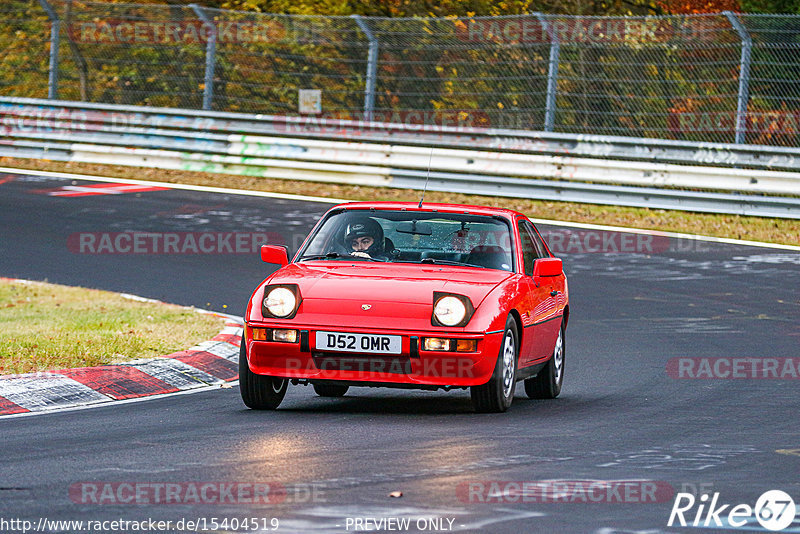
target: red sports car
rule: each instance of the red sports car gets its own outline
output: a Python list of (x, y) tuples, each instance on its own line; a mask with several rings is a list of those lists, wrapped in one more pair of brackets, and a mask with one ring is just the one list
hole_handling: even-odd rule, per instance
[(337, 205), (328, 211), (306, 239), (290, 263), (286, 247), (264, 246), (261, 251), (263, 261), (282, 265), (253, 292), (248, 305), (240, 354), (240, 391), (245, 404), (253, 409), (275, 409), (282, 402), (289, 384), (311, 384), (318, 395), (339, 398), (352, 386), (436, 389), (470, 388), (474, 408), (480, 412), (503, 412), (511, 405), (517, 380), (524, 380), (526, 394), (532, 398), (555, 398), (561, 391), (564, 373), (565, 335), (569, 314), (567, 281), (559, 258), (554, 258), (534, 225), (524, 215), (510, 210), (462, 205), (368, 202)]

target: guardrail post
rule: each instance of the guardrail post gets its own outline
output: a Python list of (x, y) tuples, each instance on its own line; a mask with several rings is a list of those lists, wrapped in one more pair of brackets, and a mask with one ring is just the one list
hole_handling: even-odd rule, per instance
[(735, 134), (735, 144), (742, 144), (746, 143), (747, 113), (749, 94), (750, 68), (751, 59), (752, 41), (745, 27), (744, 27), (736, 14), (730, 11), (723, 11), (732, 26), (738, 34), (741, 40), (741, 48), (740, 71)]
[(556, 34), (552, 31), (548, 22), (543, 14), (536, 12), (534, 14), (537, 18), (550, 39), (550, 51), (546, 100), (546, 106), (544, 128), (545, 132), (552, 132), (554, 129), (555, 117), (557, 108), (556, 99), (560, 49), (560, 43)]
[(378, 59), (379, 43), (370, 29), (368, 25), (360, 15), (355, 14), (351, 16), (364, 34), (365, 34), (369, 42), (364, 106), (365, 121), (372, 121), (373, 115), (375, 97), (377, 73), (377, 63)]
[(55, 11), (46, 0), (39, 0), (40, 5), (46, 12), (51, 22), (50, 43), (49, 71), (48, 88), (48, 99), (57, 100), (58, 86), (59, 50), (60, 46), (60, 20)]
[(202, 109), (207, 110), (211, 110), (213, 99), (213, 93), (217, 34), (217, 27), (207, 15), (201, 6), (194, 4), (189, 4), (195, 13), (210, 30), (206, 47), (206, 54), (204, 86), (204, 91)]

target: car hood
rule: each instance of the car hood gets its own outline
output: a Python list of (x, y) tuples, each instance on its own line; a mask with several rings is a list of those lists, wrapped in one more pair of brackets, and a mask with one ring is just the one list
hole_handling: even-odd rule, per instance
[[(430, 328), (434, 291), (454, 293), (469, 297), (474, 307), (478, 308), (481, 303), (492, 290), (514, 274), (502, 271), (465, 267), (410, 264), (397, 264), (358, 262), (315, 261), (288, 265), (266, 280), (266, 284), (298, 284), (302, 300), (297, 313), (291, 323), (310, 328), (337, 328), (348, 329), (359, 328), (417, 330)], [(255, 299), (248, 320), (262, 320), (259, 301), (264, 291), (255, 291)], [(464, 330), (484, 328), (471, 320)]]

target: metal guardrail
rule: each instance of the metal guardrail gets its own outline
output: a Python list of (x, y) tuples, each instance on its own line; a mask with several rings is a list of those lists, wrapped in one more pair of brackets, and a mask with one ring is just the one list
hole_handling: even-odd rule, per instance
[(183, 109), (112, 105), (25, 98), (0, 97), (0, 115), (4, 132), (55, 128), (63, 131), (76, 130), (87, 132), (121, 132), (178, 137), (185, 136), (187, 130), (204, 134), (204, 139), (215, 133), (229, 133), (337, 140), (342, 139), (421, 146), (485, 149), (495, 151), (540, 154), (568, 154), (575, 157), (599, 157), (619, 160), (772, 170), (800, 171), (800, 148), (679, 141), (642, 138), (535, 132), (531, 131), (372, 122), (269, 115), (250, 115), (238, 113), (201, 111)]
[[(717, 145), (643, 139), (593, 137), (531, 132), (430, 127), (331, 120), (303, 120), (299, 118), (63, 102), (28, 99), (0, 98), (0, 121), (4, 139), (0, 140), (0, 155), (226, 173), (277, 178), (336, 182), (380, 186), (421, 188), (430, 165), (431, 189), (468, 193), (778, 217), (800, 218), (800, 199), (763, 196), (748, 193), (800, 194), (800, 164), (800, 149), (738, 145)], [(678, 188), (736, 191), (732, 194), (674, 190)], [(715, 166), (695, 164), (709, 158)]]

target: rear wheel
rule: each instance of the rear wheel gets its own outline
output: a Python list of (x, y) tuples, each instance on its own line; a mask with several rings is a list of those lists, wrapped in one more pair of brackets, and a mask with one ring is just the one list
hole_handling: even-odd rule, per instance
[(500, 350), (494, 371), (489, 381), (483, 385), (471, 387), (471, 397), (475, 411), (483, 413), (497, 413), (506, 411), (512, 403), (516, 384), (516, 375), (518, 351), (518, 336), (516, 323), (513, 318), (509, 317), (506, 324)]
[(322, 397), (341, 397), (345, 395), (349, 389), (349, 386), (343, 385), (328, 384), (314, 383), (313, 387), (316, 394)]
[(539, 373), (534, 377), (525, 380), (524, 385), (527, 396), (532, 399), (552, 399), (557, 397), (560, 393), (562, 388), (564, 372), (565, 354), (565, 327), (563, 322), (562, 322), (554, 349), (553, 356)]
[(265, 410), (274, 410), (280, 405), (288, 388), (288, 379), (254, 374), (249, 367), (246, 352), (246, 339), (242, 336), (239, 358), (239, 374), (240, 392), (245, 405), (252, 409)]

